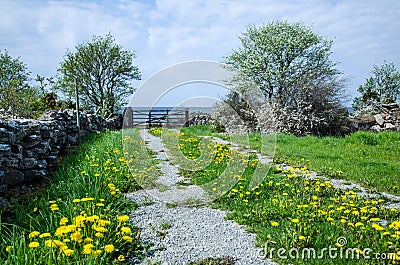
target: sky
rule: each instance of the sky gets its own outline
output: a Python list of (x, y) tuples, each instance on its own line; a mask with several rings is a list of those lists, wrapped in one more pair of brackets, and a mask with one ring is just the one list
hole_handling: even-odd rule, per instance
[[(90, 40), (95, 35), (104, 35), (110, 32), (123, 48), (136, 51), (137, 57), (134, 61), (142, 72), (142, 80), (133, 82), (134, 87), (139, 87), (145, 80), (166, 67), (182, 62), (196, 60), (207, 60), (219, 62), (233, 50), (239, 47), (240, 43), (238, 38), (249, 24), (260, 25), (277, 20), (286, 20), (290, 22), (302, 22), (318, 34), (334, 40), (331, 59), (339, 63), (338, 68), (346, 76), (352, 79), (346, 90), (350, 98), (358, 95), (356, 91), (358, 86), (364, 83), (374, 65), (382, 65), (384, 61), (393, 62), (400, 70), (400, 1), (396, 0), (231, 0), (165, 0), (147, 1), (143, 0), (89, 1), (41, 1), (1, 0), (0, 19), (0, 51), (6, 49), (14, 57), (19, 57), (28, 66), (33, 78), (38, 74), (49, 77), (54, 75), (67, 50), (73, 50), (76, 45)], [(170, 105), (201, 92), (205, 96), (217, 97), (222, 95), (221, 89), (212, 90), (213, 85), (193, 85), (187, 89), (180, 87), (181, 91), (162, 101)]]

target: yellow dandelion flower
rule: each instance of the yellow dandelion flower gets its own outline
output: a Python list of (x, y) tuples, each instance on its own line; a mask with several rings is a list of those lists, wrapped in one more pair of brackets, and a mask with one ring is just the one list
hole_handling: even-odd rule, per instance
[(279, 223), (277, 222), (271, 222), (271, 224), (274, 228), (275, 227), (279, 226)]
[(123, 222), (125, 222), (129, 220), (129, 216), (125, 215), (121, 215), (123, 216), (118, 216), (117, 220), (118, 218), (118, 221)]
[(102, 250), (96, 250), (92, 252), (93, 257), (95, 257), (95, 258), (99, 256), (102, 252)]
[(105, 205), (102, 203), (97, 203), (96, 206), (100, 207), (104, 207)]
[(121, 230), (123, 233), (130, 234), (131, 233), (131, 229), (128, 227), (122, 227)]
[(295, 223), (299, 223), (299, 219), (292, 219), (292, 222)]
[(119, 255), (118, 257), (118, 261), (121, 261), (119, 262), (125, 261), (125, 257), (123, 255)]
[(105, 235), (102, 234), (104, 233), (99, 232), (95, 233), (95, 236), (99, 238), (101, 238)]
[(30, 249), (31, 248), (36, 248), (40, 245), (39, 242), (33, 241), (35, 242), (32, 242), (28, 245)]
[(304, 236), (299, 236), (299, 240), (305, 240), (307, 238)]
[(29, 238), (33, 238), (41, 234), (39, 233), (41, 232), (35, 231), (31, 232), (28, 236)]
[(42, 238), (51, 237), (51, 234), (49, 233), (44, 233), (40, 235), (39, 234), (39, 238)]
[(128, 242), (132, 242), (133, 240), (133, 238), (129, 236), (123, 236), (122, 239)]
[(114, 251), (115, 247), (111, 244), (107, 245), (106, 244), (104, 248), (107, 253), (110, 253)]
[(72, 202), (77, 203), (82, 201), (79, 199), (74, 199)]
[(85, 244), (88, 244), (92, 242), (92, 239), (90, 238), (85, 238), (84, 241)]
[(78, 243), (82, 242), (82, 236), (80, 232), (79, 231), (75, 231), (77, 232), (72, 233), (70, 237), (71, 240), (74, 241), (78, 242)]
[(70, 249), (66, 248), (68, 249), (64, 249), (63, 248), (62, 253), (67, 256), (71, 256), (74, 252), (74, 250)]
[(60, 225), (62, 225), (62, 226), (66, 224), (67, 222), (68, 224), (68, 218), (64, 217), (63, 218), (62, 217), (60, 221)]
[(7, 246), (6, 248), (6, 252), (9, 252), (15, 247), (11, 246)]

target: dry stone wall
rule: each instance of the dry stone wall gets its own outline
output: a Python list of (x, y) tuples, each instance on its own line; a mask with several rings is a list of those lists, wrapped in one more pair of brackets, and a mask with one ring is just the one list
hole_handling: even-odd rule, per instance
[[(28, 119), (18, 119), (0, 120), (0, 197), (11, 187), (12, 187), (39, 180), (48, 175), (51, 170), (55, 168), (61, 157), (66, 151), (68, 147), (78, 144), (78, 130), (76, 124), (76, 111), (72, 110), (66, 110), (62, 111), (46, 111), (43, 116), (36, 120)], [(110, 119), (104, 119), (94, 114), (86, 112), (80, 112), (80, 117), (81, 133), (83, 137), (91, 133), (106, 129), (119, 129), (122, 125), (122, 116), (116, 116)]]
[(361, 114), (356, 116), (351, 120), (352, 124), (353, 131), (357, 131), (362, 130), (378, 132), (385, 131), (400, 131), (400, 108), (399, 104), (394, 103), (392, 104), (388, 104), (384, 105), (380, 108), (380, 112), (375, 114)]

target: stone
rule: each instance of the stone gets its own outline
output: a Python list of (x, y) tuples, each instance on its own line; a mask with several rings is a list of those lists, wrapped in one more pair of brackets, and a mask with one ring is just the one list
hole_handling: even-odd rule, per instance
[(379, 132), (383, 130), (382, 129), (379, 125), (375, 125), (371, 127), (371, 130), (375, 132)]
[(35, 135), (30, 135), (24, 138), (23, 142), (20, 144), (25, 148), (31, 148), (37, 145), (41, 142), (41, 136), (39, 135), (33, 134)]
[(381, 114), (376, 114), (377, 115), (374, 115), (375, 120), (381, 127), (384, 123), (384, 120)]
[(0, 144), (0, 153), (7, 153), (11, 152), (11, 145), (9, 144)]
[(21, 183), (24, 181), (24, 175), (21, 171), (12, 169), (5, 173), (5, 174), (1, 179), (1, 184), (14, 185)]
[(47, 161), (43, 159), (44, 160), (38, 160), (37, 162), (37, 166), (39, 169), (43, 169), (47, 168)]
[(397, 128), (396, 127), (394, 124), (390, 123), (385, 123), (385, 129), (389, 130), (393, 130)]
[(38, 163), (38, 161), (36, 159), (32, 158), (24, 158), (20, 163), (20, 168), (23, 169), (31, 169), (35, 167)]

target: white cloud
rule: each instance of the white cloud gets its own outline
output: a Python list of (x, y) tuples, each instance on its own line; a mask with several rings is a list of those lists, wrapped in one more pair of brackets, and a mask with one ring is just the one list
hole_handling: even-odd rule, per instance
[(187, 60), (205, 59), (218, 61), (239, 45), (238, 37), (248, 24), (260, 25), (275, 20), (302, 21), (319, 34), (334, 38), (333, 58), (341, 62), (339, 68), (347, 74), (354, 77), (353, 86), (349, 88), (352, 94), (368, 75), (374, 64), (381, 64), (384, 60), (392, 61), (400, 68), (400, 4), (398, 0), (364, 1), (342, 0), (337, 1), (321, 0), (281, 0), (216, 1), (208, 0), (158, 0), (153, 2), (122, 0), (108, 2), (104, 1), (51, 1), (47, 2), (35, 1), (27, 4), (11, 0), (2, 2), (0, 30), (0, 49), (7, 48), (16, 56), (20, 55), (34, 73), (53, 74), (67, 47), (72, 49), (79, 42), (88, 41), (94, 34), (101, 35), (111, 32), (123, 47), (137, 50), (138, 54), (137, 62), (142, 70), (144, 79), (165, 66)]

